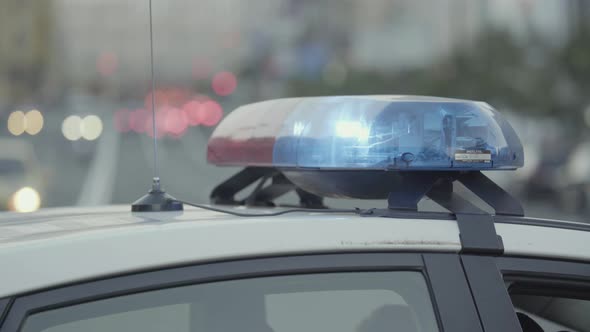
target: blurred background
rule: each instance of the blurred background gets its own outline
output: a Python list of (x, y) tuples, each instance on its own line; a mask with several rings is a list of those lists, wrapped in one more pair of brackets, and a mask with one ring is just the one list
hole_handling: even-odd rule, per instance
[[(590, 0), (447, 0), (427, 1), (405, 0), (202, 0), (153, 0), (153, 10), (157, 116), (162, 181), (165, 189), (182, 199), (207, 203), (210, 189), (237, 170), (217, 167), (206, 164), (206, 141), (221, 119), (242, 103), (289, 96), (364, 94), (419, 94), (485, 100), (507, 115), (524, 143), (526, 167), (517, 171), (490, 174), (504, 187), (524, 202), (528, 215), (589, 221), (590, 209)], [(145, 193), (151, 185), (152, 167), (148, 0), (1, 0), (0, 28), (0, 209), (31, 211), (41, 207), (129, 203)]]

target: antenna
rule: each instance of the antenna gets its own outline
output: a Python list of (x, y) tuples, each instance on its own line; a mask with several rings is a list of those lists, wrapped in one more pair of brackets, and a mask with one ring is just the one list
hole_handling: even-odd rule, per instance
[(156, 117), (155, 94), (154, 56), (153, 49), (153, 29), (152, 6), (152, 0), (149, 0), (149, 28), (150, 50), (151, 85), (152, 126), (153, 134), (153, 178), (151, 190), (132, 204), (132, 212), (147, 212), (170, 211), (179, 211), (183, 210), (183, 204), (167, 193), (161, 188), (159, 174), (157, 152), (157, 134)]

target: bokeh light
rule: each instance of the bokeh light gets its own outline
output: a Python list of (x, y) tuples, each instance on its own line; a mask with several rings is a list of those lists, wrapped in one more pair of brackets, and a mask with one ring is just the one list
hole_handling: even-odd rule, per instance
[(101, 134), (103, 130), (103, 126), (102, 121), (98, 116), (94, 115), (89, 115), (82, 119), (80, 126), (80, 132), (82, 137), (87, 140), (91, 141), (97, 139)]
[[(155, 101), (156, 109), (160, 109), (167, 106), (180, 107), (187, 101), (190, 99), (190, 93), (187, 89), (173, 87), (173, 88), (161, 89), (155, 90)], [(152, 92), (149, 92), (144, 99), (144, 108), (151, 112), (152, 110)]]
[(39, 133), (42, 129), (44, 125), (44, 120), (43, 116), (41, 112), (35, 109), (30, 111), (25, 114), (25, 130), (28, 134), (33, 135), (35, 135)]
[(11, 134), (17, 136), (21, 135), (25, 132), (33, 136), (39, 133), (42, 129), (44, 125), (44, 120), (43, 116), (41, 112), (35, 109), (34, 109), (25, 113), (21, 111), (15, 111), (10, 114), (7, 123), (8, 129)]
[(237, 79), (235, 75), (231, 72), (223, 71), (225, 72), (220, 72), (216, 74), (213, 78), (212, 83), (212, 88), (217, 95), (222, 96), (227, 96), (234, 92), (237, 86)]
[(38, 210), (41, 204), (41, 198), (38, 192), (34, 189), (30, 187), (23, 187), (13, 194), (10, 203), (11, 207), (14, 211), (23, 213), (32, 212)]
[(78, 115), (73, 115), (67, 117), (62, 124), (62, 133), (65, 138), (71, 141), (79, 140), (82, 136), (81, 131), (81, 124), (82, 120)]
[(199, 110), (199, 116), (201, 120), (201, 124), (208, 126), (214, 126), (219, 123), (219, 122), (223, 116), (223, 110), (221, 106), (216, 102), (212, 100), (210, 100), (203, 103), (202, 104)]
[(192, 100), (182, 106), (182, 109), (187, 119), (190, 126), (196, 126), (200, 124), (201, 124), (200, 111), (201, 106), (202, 104), (200, 101), (196, 100)]
[[(182, 88), (171, 87), (173, 88), (159, 89), (155, 91), (156, 121), (156, 134), (158, 138), (165, 136), (175, 138), (179, 138), (183, 136), (190, 126), (196, 126), (200, 125), (211, 126), (216, 125), (223, 115), (223, 111), (220, 105), (208, 96), (200, 94), (192, 95), (189, 90)], [(119, 131), (123, 131), (127, 128), (138, 133), (146, 133), (153, 138), (151, 92), (145, 96), (144, 103), (145, 108), (130, 112), (120, 111), (115, 113), (115, 126)], [(126, 117), (128, 124), (124, 124)]]
[(13, 135), (18, 136), (25, 132), (26, 128), (26, 120), (24, 112), (20, 111), (13, 111), (9, 116), (7, 123), (8, 128), (9, 132)]
[[(168, 108), (164, 108), (156, 111), (156, 138), (160, 138), (164, 136), (165, 132), (165, 121), (166, 115)], [(153, 121), (153, 116), (152, 112), (148, 112), (145, 122), (145, 128), (144, 130), (150, 137), (154, 138)]]
[(165, 99), (162, 101), (165, 103), (159, 103), (159, 105), (166, 106), (170, 106), (179, 107), (185, 102), (189, 99), (190, 95), (189, 91), (185, 89), (176, 88), (173, 88), (162, 91)]
[(189, 122), (187, 116), (183, 110), (176, 108), (168, 108), (165, 113), (164, 129), (166, 133), (174, 137), (181, 137), (186, 131), (188, 127)]

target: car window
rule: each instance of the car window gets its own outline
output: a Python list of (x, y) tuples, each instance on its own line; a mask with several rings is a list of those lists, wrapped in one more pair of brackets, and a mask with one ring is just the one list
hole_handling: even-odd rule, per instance
[(27, 318), (21, 331), (31, 332), (36, 331), (56, 332), (83, 331), (238, 331), (287, 332), (303, 331), (374, 332), (380, 331), (421, 332), (438, 331), (437, 322), (425, 279), (420, 272), (368, 272), (317, 274), (269, 277), (218, 282), (157, 290), (74, 305), (33, 314)]
[(511, 299), (518, 314), (519, 319), (523, 328), (523, 332), (535, 332), (539, 331), (548, 332), (560, 332), (564, 331), (579, 332), (586, 332), (590, 331), (590, 295), (589, 291), (580, 291), (577, 296), (586, 297), (584, 298), (572, 298), (571, 293), (566, 296), (561, 296), (553, 290), (551, 295), (547, 295), (547, 288), (539, 287), (537, 291), (528, 289), (525, 295), (518, 285), (511, 292)]

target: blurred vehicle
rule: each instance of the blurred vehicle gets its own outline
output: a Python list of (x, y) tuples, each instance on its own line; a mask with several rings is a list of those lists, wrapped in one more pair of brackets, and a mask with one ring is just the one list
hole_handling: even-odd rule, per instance
[(32, 144), (23, 140), (14, 138), (2, 138), (0, 141), (0, 174), (0, 203), (1, 209), (6, 209), (19, 212), (31, 212), (40, 208), (42, 198), (45, 188), (45, 182), (42, 169), (35, 155)]
[(563, 208), (568, 212), (586, 214), (590, 213), (590, 141), (585, 141), (578, 145), (572, 152), (568, 161), (561, 170), (563, 182), (560, 189), (560, 202)]

